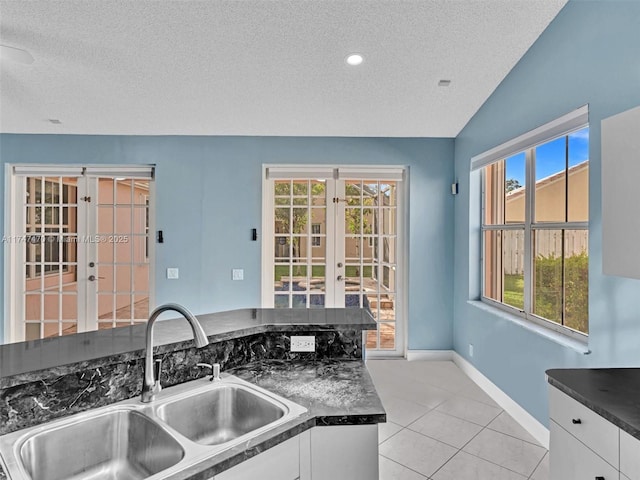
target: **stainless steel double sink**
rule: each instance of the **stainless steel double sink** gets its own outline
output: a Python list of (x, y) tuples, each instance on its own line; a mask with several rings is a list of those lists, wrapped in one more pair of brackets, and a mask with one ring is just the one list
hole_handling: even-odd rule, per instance
[(0, 455), (11, 480), (120, 480), (163, 479), (190, 466), (219, 454), (299, 416), (307, 411), (304, 407), (230, 375), (225, 375), (223, 379), (213, 382), (203, 378), (163, 390), (153, 403), (142, 404), (137, 398), (71, 416), (0, 437)]

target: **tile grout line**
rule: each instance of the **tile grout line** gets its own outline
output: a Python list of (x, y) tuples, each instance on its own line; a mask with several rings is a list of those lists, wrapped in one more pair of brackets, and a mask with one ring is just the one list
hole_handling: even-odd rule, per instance
[(382, 454), (378, 455), (398, 465), (419, 475), (427, 480), (431, 477), (428, 477), (417, 471), (397, 461)]
[[(443, 444), (455, 449), (455, 453), (450, 457), (430, 475), (425, 477), (422, 473), (418, 472), (399, 462), (380, 454), (385, 458), (429, 480), (462, 451), (466, 454), (515, 474), (525, 479), (530, 480), (548, 455), (548, 450), (535, 441), (522, 438), (514, 434), (503, 432), (489, 427), (501, 414), (509, 414), (494, 402), (491, 403), (473, 398), (472, 392), (466, 395), (463, 387), (454, 391), (429, 382), (419, 382), (427, 388), (435, 388), (447, 393), (450, 397), (440, 401), (433, 407), (416, 402), (413, 398), (409, 399), (396, 395), (391, 395), (400, 400), (409, 402), (427, 408), (426, 412), (405, 426), (390, 421), (401, 428), (378, 445), (381, 445), (401, 432), (407, 430)], [(528, 476), (507, 467), (464, 450), (473, 440), (485, 430), (507, 437), (544, 450), (544, 453)], [(421, 432), (412, 429), (411, 426), (435, 411), (440, 414), (481, 427), (480, 431), (474, 435), (460, 448)], [(448, 401), (455, 398), (472, 402), (500, 410), (487, 424), (483, 425), (450, 413), (436, 410)], [(470, 379), (467, 375), (461, 372), (464, 379)], [(382, 378), (378, 384), (384, 384)]]
[(540, 460), (536, 466), (533, 471), (529, 476), (528, 479), (531, 480), (531, 479), (536, 472), (538, 468), (542, 463), (549, 453), (548, 451), (547, 451)]
[[(536, 465), (532, 472), (527, 476), (523, 475), (523, 474), (505, 466), (477, 455), (470, 452), (464, 451), (464, 453), (475, 457), (504, 469), (521, 476), (525, 479), (529, 479), (531, 475), (535, 472), (535, 470), (546, 454), (542, 456), (542, 458)], [(485, 430), (490, 430), (494, 432), (496, 431), (491, 429), (486, 426), (475, 436), (460, 449), (461, 451), (477, 436)], [(496, 432), (497, 433), (502, 434), (502, 432)], [(511, 438), (516, 438), (515, 436)]]
[[(475, 438), (487, 427), (485, 426), (477, 433), (470, 438), (463, 446), (459, 448), (457, 452), (439, 467), (432, 475), (434, 475), (439, 471), (447, 464), (456, 456)], [(457, 418), (459, 417), (455, 417), (451, 415), (452, 417)], [(467, 452), (463, 452), (467, 454), (469, 453)], [(469, 422), (472, 423), (474, 422)], [(481, 457), (476, 457), (479, 458)]]

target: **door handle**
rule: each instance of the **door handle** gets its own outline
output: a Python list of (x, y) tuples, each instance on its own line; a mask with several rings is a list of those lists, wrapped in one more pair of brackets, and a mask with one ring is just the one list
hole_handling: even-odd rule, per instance
[(337, 281), (341, 281), (343, 280), (343, 276), (341, 275), (340, 274), (337, 278)]
[(105, 277), (97, 277), (94, 275), (90, 275), (88, 278), (89, 281), (93, 281), (92, 282), (97, 280), (98, 279), (105, 279)]

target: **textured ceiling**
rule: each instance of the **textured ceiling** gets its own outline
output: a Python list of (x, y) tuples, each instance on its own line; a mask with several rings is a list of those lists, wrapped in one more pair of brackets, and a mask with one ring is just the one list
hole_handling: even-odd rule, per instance
[[(455, 137), (564, 5), (567, 0), (164, 0), (28, 1), (0, 0), (0, 43), (28, 50), (36, 60), (31, 66), (5, 60), (0, 63), (0, 132), (20, 133), (172, 135), (379, 136)], [(358, 67), (347, 66), (344, 57), (353, 52), (361, 53), (366, 60)], [(451, 79), (450, 87), (438, 87), (439, 79)], [(59, 119), (61, 124), (52, 124), (48, 119)]]

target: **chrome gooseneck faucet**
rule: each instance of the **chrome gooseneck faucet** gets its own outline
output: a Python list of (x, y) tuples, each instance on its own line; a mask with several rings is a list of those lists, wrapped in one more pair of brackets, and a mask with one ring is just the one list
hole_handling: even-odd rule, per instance
[(193, 314), (188, 309), (178, 304), (170, 303), (156, 307), (152, 312), (147, 323), (146, 332), (146, 340), (145, 363), (141, 402), (148, 403), (154, 400), (155, 395), (161, 391), (160, 376), (161, 359), (156, 360), (154, 372), (153, 349), (153, 326), (159, 315), (166, 311), (174, 311), (180, 313), (190, 324), (193, 334), (196, 347), (200, 348), (209, 344), (208, 339), (201, 325)]

